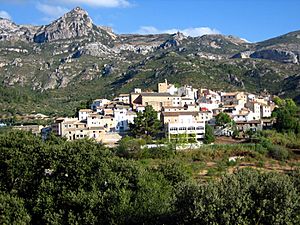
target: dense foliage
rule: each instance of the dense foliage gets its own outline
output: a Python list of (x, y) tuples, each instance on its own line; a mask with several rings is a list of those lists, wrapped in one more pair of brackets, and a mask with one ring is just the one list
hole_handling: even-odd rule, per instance
[(130, 131), (133, 137), (146, 138), (154, 138), (158, 137), (159, 134), (162, 129), (162, 124), (158, 118), (157, 116), (157, 112), (155, 111), (151, 105), (148, 105), (143, 112), (139, 112), (137, 113), (137, 117), (134, 118), (134, 123), (130, 125)]
[(209, 144), (215, 141), (214, 131), (212, 127), (212, 126), (206, 124), (205, 129), (204, 144)]
[(223, 127), (231, 123), (232, 121), (229, 115), (226, 113), (220, 112), (222, 113), (219, 113), (216, 117), (216, 124), (217, 126), (221, 126)]
[[(156, 150), (142, 150), (144, 155), (139, 158), (156, 157), (162, 157), (166, 159), (154, 167), (145, 166), (141, 160), (132, 160), (131, 154), (136, 155), (141, 149), (137, 143), (127, 155), (126, 151), (131, 145), (124, 141), (115, 153), (101, 145), (89, 140), (84, 140), (69, 142), (51, 135), (46, 142), (31, 134), (18, 131), (0, 132), (0, 221), (5, 224), (298, 224), (300, 220), (300, 173), (296, 172), (290, 175), (286, 175), (274, 173), (261, 173), (254, 170), (241, 170), (232, 175), (226, 175), (219, 180), (206, 182), (196, 182), (192, 177), (189, 169), (178, 161), (172, 160), (175, 153), (171, 154), (171, 149), (165, 151), (164, 155)], [(130, 160), (118, 156), (124, 154)], [(128, 139), (132, 144), (134, 140)]]
[(300, 133), (300, 110), (292, 99), (286, 99), (284, 100), (279, 98), (275, 98), (274, 100), (278, 107), (274, 110), (272, 114), (276, 119), (275, 127), (277, 131), (282, 132), (287, 132)]

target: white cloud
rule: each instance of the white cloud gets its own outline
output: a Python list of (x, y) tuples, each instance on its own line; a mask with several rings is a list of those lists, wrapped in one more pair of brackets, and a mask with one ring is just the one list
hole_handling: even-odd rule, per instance
[(184, 35), (193, 37), (200, 36), (207, 34), (219, 34), (221, 33), (217, 30), (213, 28), (205, 27), (199, 27), (182, 29), (178, 29), (174, 28), (165, 30), (160, 30), (155, 27), (151, 26), (142, 26), (137, 32), (137, 33), (142, 34), (152, 34), (167, 33), (172, 34), (178, 32), (178, 31), (183, 33)]
[(12, 18), (8, 12), (1, 10), (0, 13), (0, 17), (3, 18), (11, 20)]
[(115, 7), (127, 7), (131, 6), (131, 2), (130, 4), (128, 0), (60, 0), (59, 3), (72, 4), (79, 4), (91, 6), (98, 7), (114, 8)]
[(60, 6), (55, 6), (44, 4), (38, 3), (36, 6), (36, 8), (44, 14), (45, 14), (45, 17), (41, 19), (43, 19), (45, 21), (50, 21), (56, 19), (61, 16), (65, 14), (65, 13), (69, 11), (68, 9)]

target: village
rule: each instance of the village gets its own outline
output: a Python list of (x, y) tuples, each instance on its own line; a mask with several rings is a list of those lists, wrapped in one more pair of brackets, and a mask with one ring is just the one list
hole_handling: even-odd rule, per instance
[(133, 92), (129, 93), (120, 94), (115, 98), (111, 100), (107, 99), (95, 99), (89, 109), (80, 109), (77, 118), (67, 118), (60, 117), (56, 119), (54, 124), (52, 124), (51, 129), (56, 135), (64, 137), (71, 141), (77, 139), (90, 138), (108, 145), (115, 145), (119, 140), (130, 132), (130, 124), (133, 123), (138, 112), (143, 112), (146, 106), (151, 106), (157, 113), (158, 118), (164, 126), (164, 133), (167, 140), (171, 141), (183, 137), (192, 142), (198, 143), (202, 143), (205, 135), (205, 126), (210, 126), (214, 127), (214, 134), (218, 136), (232, 136), (234, 130), (230, 127), (216, 127), (216, 116), (222, 112), (228, 114), (235, 123), (236, 128), (241, 135), (250, 130), (255, 131), (270, 128), (273, 122), (271, 118), (271, 114), (275, 107), (271, 95), (259, 95), (243, 92), (219, 92), (206, 89), (197, 89), (190, 86), (175, 87), (174, 83), (170, 85), (166, 79), (165, 81), (157, 84), (157, 92), (152, 91), (143, 92), (140, 88), (135, 88)]

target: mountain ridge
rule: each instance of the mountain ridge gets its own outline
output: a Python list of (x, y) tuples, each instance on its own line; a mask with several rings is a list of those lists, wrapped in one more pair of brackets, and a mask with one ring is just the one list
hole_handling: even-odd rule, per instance
[[(176, 83), (191, 84), (201, 87), (229, 90), (241, 90), (258, 92), (266, 90), (274, 94), (300, 99), (299, 61), (300, 51), (300, 31), (296, 31), (257, 43), (248, 43), (235, 36), (217, 34), (194, 37), (186, 36), (181, 33), (169, 34), (152, 34), (148, 35), (134, 34), (115, 34), (110, 28), (93, 24), (92, 20), (82, 8), (77, 7), (49, 24), (41, 26), (18, 25), (11, 21), (4, 19), (0, 20), (0, 93), (3, 98), (0, 105), (3, 109), (0, 113), (6, 114), (9, 110), (22, 112), (31, 110), (29, 104), (34, 111), (44, 106), (45, 110), (56, 112), (64, 103), (74, 106), (84, 99), (105, 96), (133, 90), (134, 87), (154, 88), (157, 82), (166, 79)], [(23, 104), (21, 100), (13, 104), (16, 92), (23, 96), (18, 90), (22, 90), (27, 96)], [(45, 99), (37, 99), (34, 103), (27, 100), (45, 94)], [(48, 103), (46, 99), (50, 97), (54, 99), (55, 106)]]

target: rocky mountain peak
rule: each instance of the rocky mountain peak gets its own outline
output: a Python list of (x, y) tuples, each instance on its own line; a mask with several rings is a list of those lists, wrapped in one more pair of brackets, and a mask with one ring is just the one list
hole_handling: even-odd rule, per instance
[(178, 31), (178, 32), (172, 35), (174, 39), (174, 40), (181, 41), (182, 41), (182, 40), (187, 38), (184, 34)]
[(0, 17), (0, 29), (3, 30), (7, 30), (16, 29), (17, 27), (18, 26), (11, 21), (11, 20), (3, 18)]
[(47, 26), (43, 26), (35, 36), (34, 41), (38, 43), (49, 42), (56, 40), (65, 39), (78, 38), (86, 36), (90, 34), (94, 33), (93, 28), (93, 24), (91, 19), (86, 11), (79, 7), (77, 7), (72, 10), (53, 22)]
[(87, 12), (83, 9), (79, 7), (77, 7), (73, 9), (69, 12), (65, 14), (62, 18), (66, 19), (69, 18), (70, 18), (74, 20), (83, 20), (88, 23), (92, 23), (92, 21)]

